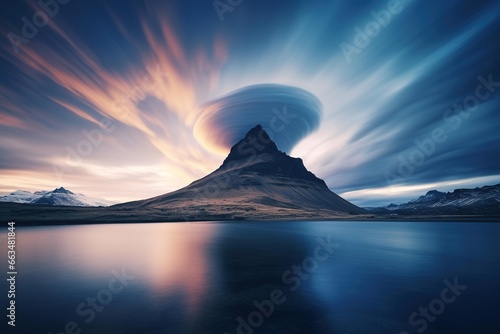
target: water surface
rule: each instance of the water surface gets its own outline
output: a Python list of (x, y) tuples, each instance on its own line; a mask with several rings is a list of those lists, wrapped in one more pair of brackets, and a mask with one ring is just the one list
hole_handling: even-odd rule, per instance
[[(483, 223), (309, 222), (223, 222), (205, 223), (128, 224), (30, 227), (17, 227), (17, 332), (42, 333), (78, 332), (83, 333), (239, 333), (270, 333), (420, 333), (499, 333), (500, 273), (500, 224)], [(446, 281), (464, 286), (456, 296), (449, 290), (443, 296), (453, 302), (443, 303), (442, 291), (447, 287)], [(420, 307), (429, 308), (430, 303), (438, 314), (427, 319), (418, 313)], [(2, 231), (0, 249), (6, 255), (6, 233)], [(8, 291), (3, 281), (0, 289)], [(413, 325), (408, 320), (414, 312)]]

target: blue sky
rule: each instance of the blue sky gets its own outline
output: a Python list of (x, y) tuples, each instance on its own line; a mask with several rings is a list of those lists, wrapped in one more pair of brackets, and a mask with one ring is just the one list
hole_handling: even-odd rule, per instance
[(48, 16), (36, 1), (1, 3), (0, 84), (0, 194), (6, 194), (17, 189), (38, 190), (62, 186), (77, 192), (118, 201), (146, 198), (177, 189), (219, 167), (234, 140), (259, 122), (273, 135), (280, 149), (303, 159), (307, 168), (326, 181), (332, 190), (359, 205), (375, 205), (406, 201), (431, 189), (446, 190), (500, 183), (500, 112), (500, 43), (500, 3), (496, 1), (293, 1), (232, 0), (215, 2), (202, 0), (164, 1), (45, 1)]

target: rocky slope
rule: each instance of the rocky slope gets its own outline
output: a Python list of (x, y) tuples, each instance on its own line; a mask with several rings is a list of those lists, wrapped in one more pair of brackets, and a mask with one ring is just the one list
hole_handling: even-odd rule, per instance
[(356, 206), (330, 191), (325, 182), (306, 169), (301, 159), (291, 157), (279, 150), (260, 125), (249, 131), (245, 137), (232, 147), (228, 156), (217, 170), (203, 178), (194, 182), (182, 189), (160, 196), (144, 200), (115, 205), (113, 208), (130, 209), (145, 208), (198, 211), (199, 213), (232, 212), (243, 217), (247, 216), (248, 212), (255, 211), (272, 213), (278, 210), (325, 210), (332, 213), (347, 214), (361, 214), (367, 211)]

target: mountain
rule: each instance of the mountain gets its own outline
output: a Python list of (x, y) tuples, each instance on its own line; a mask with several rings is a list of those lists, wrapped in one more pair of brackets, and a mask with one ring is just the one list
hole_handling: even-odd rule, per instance
[(442, 192), (435, 190), (431, 190), (424, 195), (418, 198), (402, 204), (393, 204), (383, 207), (368, 209), (372, 212), (377, 213), (418, 214), (475, 214), (500, 213), (500, 184), (490, 186), (485, 186), (480, 188), (468, 189), (457, 189), (451, 192)]
[(18, 190), (8, 195), (0, 197), (0, 202), (8, 202), (19, 203), (36, 204), (54, 206), (83, 206), (87, 207), (102, 206), (108, 206), (114, 203), (110, 202), (110, 201), (88, 197), (82, 194), (76, 194), (62, 187), (49, 191), (39, 191), (32, 193), (28, 191)]
[(249, 131), (246, 136), (232, 147), (227, 157), (219, 168), (210, 174), (179, 190), (149, 199), (115, 205), (111, 208), (132, 210), (137, 209), (161, 209), (173, 212), (189, 211), (189, 215), (211, 217), (226, 213), (233, 217), (250, 218), (258, 216), (272, 218), (281, 215), (285, 212), (301, 214), (306, 211), (308, 215), (321, 214), (327, 212), (331, 215), (346, 215), (367, 213), (366, 211), (345, 200), (331, 191), (327, 186), (325, 182), (306, 169), (301, 158), (293, 158), (280, 151), (264, 130), (258, 125)]

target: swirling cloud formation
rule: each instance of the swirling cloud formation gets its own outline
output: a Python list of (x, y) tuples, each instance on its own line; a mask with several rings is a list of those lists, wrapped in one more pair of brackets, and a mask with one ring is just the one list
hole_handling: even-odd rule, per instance
[(229, 148), (240, 140), (253, 127), (260, 124), (275, 142), (280, 150), (289, 153), (300, 140), (318, 128), (321, 119), (322, 105), (318, 98), (305, 90), (289, 86), (274, 84), (263, 84), (245, 87), (202, 105), (201, 116), (197, 119), (194, 129), (195, 136), (199, 142), (209, 150), (215, 153), (226, 154)]

